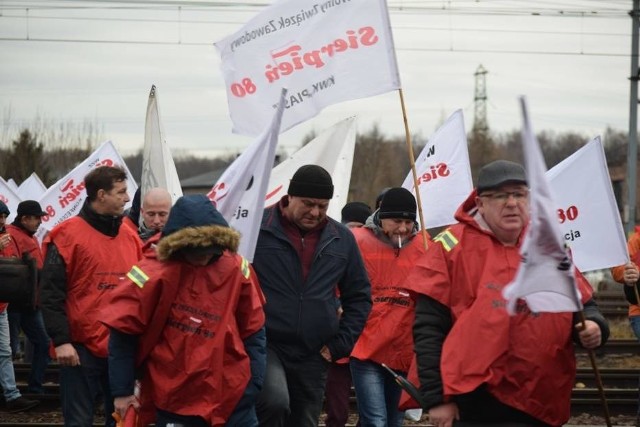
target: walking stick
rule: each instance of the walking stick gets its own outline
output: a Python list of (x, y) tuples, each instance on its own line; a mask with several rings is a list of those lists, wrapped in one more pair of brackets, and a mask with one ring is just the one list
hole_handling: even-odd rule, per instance
[[(605, 419), (607, 427), (612, 427), (609, 410), (606, 398), (602, 381), (599, 370), (597, 366), (594, 353), (592, 349), (587, 349), (591, 364), (594, 374), (599, 392), (600, 399), (602, 403), (604, 411)], [(581, 321), (581, 330), (586, 329), (586, 319), (582, 310), (579, 312)]]

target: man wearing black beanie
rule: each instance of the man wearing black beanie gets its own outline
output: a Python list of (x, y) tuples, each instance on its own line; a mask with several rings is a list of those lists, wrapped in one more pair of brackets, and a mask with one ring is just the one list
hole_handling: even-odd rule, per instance
[[(265, 306), (267, 338), (267, 368), (263, 389), (256, 405), (260, 426), (316, 427), (321, 410), (328, 367), (331, 361), (348, 356), (363, 328), (371, 308), (370, 283), (353, 235), (347, 228), (327, 216), (327, 209), (333, 194), (332, 178), (326, 170), (316, 165), (306, 165), (299, 168), (292, 177), (287, 194), (277, 204), (265, 209), (253, 263), (267, 301)], [(344, 311), (340, 318), (337, 313), (336, 291), (339, 292), (341, 305)]]

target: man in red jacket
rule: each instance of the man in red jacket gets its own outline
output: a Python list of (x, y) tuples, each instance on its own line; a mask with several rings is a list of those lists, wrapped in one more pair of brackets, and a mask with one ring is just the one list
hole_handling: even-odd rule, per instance
[[(126, 174), (121, 167), (100, 166), (88, 173), (84, 179), (87, 197), (78, 215), (59, 224), (50, 232), (44, 242), (46, 252), (41, 284), (41, 299), (43, 314), (47, 331), (55, 346), (56, 357), (60, 366), (60, 389), (65, 425), (89, 426), (93, 424), (95, 401), (101, 390), (104, 398), (105, 411), (108, 415), (113, 412), (113, 402), (108, 384), (107, 358), (108, 330), (101, 322), (101, 309), (109, 304), (113, 290), (125, 283), (126, 274), (142, 255), (139, 237), (127, 228), (120, 226), (125, 205), (129, 200), (127, 193)], [(106, 426), (114, 425), (113, 418), (105, 417)]]
[[(7, 409), (10, 412), (18, 412), (30, 409), (38, 405), (38, 401), (28, 399), (22, 396), (16, 385), (11, 353), (9, 327), (7, 317), (7, 304), (0, 301), (0, 385), (3, 391)], [(15, 244), (13, 240), (6, 230), (5, 226), (6, 220), (10, 213), (9, 209), (4, 202), (0, 201), (0, 257), (16, 257), (18, 256)]]
[[(19, 348), (19, 335), (21, 328), (33, 347), (33, 356), (31, 362), (31, 370), (28, 383), (28, 393), (44, 394), (43, 383), (46, 368), (50, 360), (49, 353), (50, 340), (46, 332), (41, 310), (38, 305), (34, 306), (30, 304), (22, 305), (11, 303), (8, 308), (8, 317), (10, 329), (12, 351), (15, 355)], [(42, 216), (47, 215), (36, 200), (26, 200), (19, 203), (16, 218), (6, 229), (11, 236), (16, 247), (18, 257), (22, 258), (25, 253), (35, 259), (38, 270), (42, 269), (43, 259), (39, 244), (34, 235), (37, 231), (42, 221)]]
[(140, 370), (142, 411), (144, 426), (155, 415), (155, 425), (159, 427), (173, 426), (196, 427), (203, 426), (258, 427), (254, 403), (262, 384), (266, 361), (266, 340), (264, 328), (264, 299), (255, 274), (248, 261), (236, 253), (240, 237), (239, 233), (231, 228), (205, 195), (187, 195), (178, 199), (164, 228), (155, 252), (149, 254), (127, 274), (129, 281), (115, 291), (112, 303), (103, 313), (103, 320), (111, 329), (109, 345), (109, 366), (111, 387), (117, 412), (123, 417), (131, 405), (138, 407), (134, 384), (136, 364)]
[(500, 159), (485, 166), (479, 172), (477, 187), (460, 207), (454, 217), (459, 221), (435, 237), (434, 242), (406, 279), (405, 285), (418, 293), (413, 333), (422, 401), (432, 423), (439, 427), (451, 427), (456, 418), (468, 425), (500, 425), (504, 423), (532, 426), (561, 426), (570, 417), (570, 397), (575, 378), (575, 359), (572, 338), (590, 350), (601, 345), (608, 339), (608, 326), (591, 297), (591, 287), (576, 269), (575, 273), (584, 306), (586, 328), (580, 331), (577, 313), (533, 313), (523, 301), (519, 301), (517, 314), (511, 317), (506, 310), (502, 290), (515, 276), (521, 262), (520, 247), (529, 218), (529, 194), (525, 172), (521, 165)]

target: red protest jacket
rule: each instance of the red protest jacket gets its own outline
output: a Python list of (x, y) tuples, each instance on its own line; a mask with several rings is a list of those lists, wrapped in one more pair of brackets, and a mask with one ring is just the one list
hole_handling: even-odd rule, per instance
[(127, 271), (141, 258), (140, 242), (136, 235), (125, 228), (121, 226), (117, 237), (111, 237), (99, 232), (80, 217), (73, 217), (56, 226), (48, 235), (43, 245), (47, 246), (49, 241), (54, 243), (65, 263), (67, 284), (65, 305), (72, 342), (83, 343), (96, 357), (107, 357), (108, 330), (101, 321), (101, 310), (110, 304), (111, 296), (115, 289), (125, 283)]
[(27, 253), (36, 260), (36, 265), (38, 269), (42, 269), (43, 265), (43, 258), (38, 241), (34, 236), (32, 236), (25, 230), (12, 224), (11, 224), (6, 227), (7, 231), (13, 238), (17, 249), (17, 255), (20, 259), (23, 254)]
[[(433, 245), (407, 280), (407, 285), (415, 283), (415, 291), (429, 296), (451, 309), (453, 326), (444, 342), (441, 359), (441, 372), (445, 397), (470, 392), (485, 382), (491, 394), (504, 403), (527, 413), (551, 425), (563, 425), (570, 416), (570, 398), (575, 376), (575, 359), (572, 339), (573, 313), (532, 313), (524, 303), (518, 305), (518, 314), (509, 317), (501, 290), (514, 279), (521, 260), (518, 247), (504, 246), (488, 231), (481, 228), (473, 217), (474, 192), (455, 214), (458, 222), (433, 239), (439, 243)], [(576, 270), (576, 275), (583, 302), (591, 298), (592, 290), (585, 278)]]
[[(4, 248), (5, 249), (0, 250), (0, 257), (4, 257), (8, 258), (13, 257), (19, 257), (18, 249), (15, 242), (13, 237), (11, 243)], [(7, 307), (9, 303), (0, 302), (0, 313), (4, 311)], [(0, 234), (4, 234), (8, 232), (6, 228), (4, 230), (0, 230)]]
[(212, 426), (223, 426), (244, 392), (251, 375), (248, 357), (242, 340), (262, 329), (265, 320), (263, 311), (264, 297), (257, 282), (257, 277), (246, 259), (226, 250), (220, 259), (208, 266), (194, 266), (175, 260), (160, 261), (154, 258), (145, 258), (128, 275), (134, 278), (115, 291), (111, 306), (103, 311), (103, 323), (126, 334), (139, 335), (138, 365), (145, 361), (142, 388), (143, 400), (165, 411), (203, 417)]
[(417, 235), (401, 249), (394, 248), (379, 239), (370, 228), (363, 227), (352, 229), (364, 261), (371, 285), (371, 296), (373, 305), (364, 328), (350, 356), (362, 360), (368, 360), (378, 363), (383, 363), (396, 371), (408, 372), (413, 354), (413, 346), (412, 329), (414, 320), (415, 302), (403, 284), (405, 278), (419, 257), (423, 256), (425, 251), (421, 236)]

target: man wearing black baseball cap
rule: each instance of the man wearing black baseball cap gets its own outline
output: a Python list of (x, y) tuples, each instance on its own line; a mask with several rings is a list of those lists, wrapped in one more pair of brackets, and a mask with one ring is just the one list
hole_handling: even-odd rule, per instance
[[(8, 314), (12, 352), (15, 358), (19, 351), (19, 335), (21, 328), (33, 346), (33, 355), (28, 385), (28, 392), (36, 394), (44, 394), (43, 384), (46, 367), (50, 361), (49, 352), (50, 339), (47, 335), (40, 307), (29, 305), (18, 305), (11, 303), (8, 309)], [(19, 258), (26, 254), (35, 259), (38, 270), (43, 268), (43, 256), (38, 241), (34, 236), (42, 222), (42, 217), (47, 215), (36, 200), (26, 200), (19, 203), (16, 217), (11, 225), (6, 227), (15, 242)]]
[[(17, 387), (15, 379), (15, 375), (11, 358), (11, 345), (9, 337), (9, 328), (7, 306), (7, 302), (0, 302), (0, 387), (3, 393), (6, 406), (8, 412), (17, 412), (26, 411), (38, 405), (40, 401), (28, 399), (21, 395), (20, 391)], [(15, 241), (7, 231), (9, 226), (5, 227), (6, 218), (10, 215), (10, 210), (4, 202), (0, 200), (0, 257), (19, 257)]]
[[(365, 323), (371, 307), (370, 286), (363, 262), (352, 234), (347, 228), (327, 216), (327, 209), (334, 190), (330, 174), (318, 165), (306, 165), (299, 168), (292, 177), (287, 194), (275, 205), (265, 209), (253, 263), (267, 301), (265, 306), (267, 338), (267, 368), (264, 385), (257, 404), (257, 412), (261, 426), (280, 426), (315, 427), (321, 412), (328, 366), (327, 362), (348, 356)], [(344, 314), (339, 318), (336, 291), (339, 293)]]

